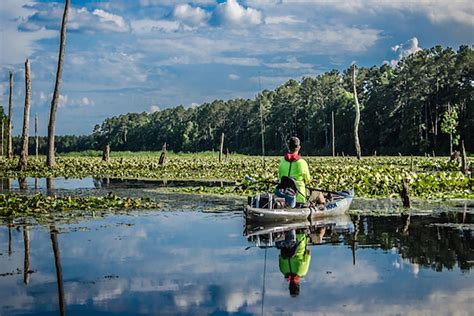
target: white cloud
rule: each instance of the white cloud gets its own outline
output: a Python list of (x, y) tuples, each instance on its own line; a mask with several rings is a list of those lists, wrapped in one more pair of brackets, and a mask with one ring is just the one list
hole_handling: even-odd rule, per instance
[(125, 21), (123, 17), (107, 12), (101, 9), (96, 9), (91, 13), (95, 16), (99, 17), (100, 22), (103, 24), (103, 28), (112, 31), (114, 30), (119, 32), (123, 32), (128, 31), (128, 26)]
[(178, 20), (186, 24), (197, 25), (201, 25), (206, 23), (210, 16), (210, 13), (199, 7), (194, 8), (188, 4), (180, 4), (175, 7), (173, 11), (173, 17)]
[(193, 4), (198, 5), (211, 5), (216, 4), (216, 0), (139, 0), (139, 5), (143, 7), (150, 6), (170, 6), (175, 5), (181, 3)]
[(149, 111), (147, 112), (151, 113), (158, 112), (160, 111), (160, 107), (157, 105), (152, 105), (149, 107)]
[(239, 76), (235, 74), (229, 74), (228, 77), (230, 80), (235, 80), (233, 81), (240, 79), (240, 76)]
[(290, 15), (286, 16), (267, 16), (265, 19), (265, 23), (268, 24), (296, 24), (303, 23), (306, 21), (298, 19), (294, 16)]
[(162, 31), (167, 32), (175, 32), (181, 29), (181, 25), (178, 21), (158, 20), (145, 19), (141, 20), (136, 20), (131, 22), (132, 32), (136, 33), (141, 34), (156, 32)]
[(249, 7), (245, 8), (236, 1), (238, 0), (227, 0), (226, 2), (219, 4), (219, 5), (214, 12), (214, 16), (219, 24), (242, 25), (242, 26), (249, 25), (257, 25), (263, 23), (263, 16), (261, 11)]
[(417, 37), (413, 37), (405, 43), (396, 45), (390, 48), (396, 53), (398, 53), (398, 59), (396, 60), (391, 60), (389, 64), (393, 66), (393, 67), (396, 66), (401, 59), (406, 57), (421, 50), (423, 50), (419, 47), (419, 43)]
[(299, 69), (310, 69), (310, 71), (313, 67), (313, 65), (308, 63), (302, 63), (298, 61), (296, 57), (291, 57), (287, 59), (287, 62), (283, 63), (267, 63), (264, 65), (270, 68), (289, 69), (294, 69), (292, 70)]
[(92, 100), (87, 97), (82, 97), (84, 98), (80, 99), (79, 104), (81, 106), (88, 106), (93, 105), (95, 104), (93, 100)]
[[(60, 93), (58, 101), (58, 107), (61, 108), (65, 108), (68, 103), (68, 96), (66, 95), (61, 95)], [(52, 95), (51, 96), (52, 98)]]
[(47, 97), (46, 96), (44, 92), (42, 91), (41, 90), (39, 97), (39, 98), (41, 101), (45, 101)]
[(474, 7), (471, 0), (457, 0), (453, 1), (437, 0), (419, 0), (415, 1), (411, 0), (384, 1), (374, 0), (329, 1), (327, 0), (283, 0), (284, 4), (310, 4), (337, 10), (348, 13), (357, 14), (363, 13), (372, 15), (394, 11), (420, 13), (426, 16), (432, 23), (441, 23), (451, 21), (471, 26), (474, 26)]
[(39, 28), (33, 31), (27, 32), (22, 32), (18, 30), (18, 25), (35, 11), (25, 6), (30, 2), (25, 0), (2, 0), (0, 14), (0, 38), (1, 42), (0, 47), (0, 65), (7, 66), (23, 63), (25, 59), (34, 54), (39, 48), (37, 41), (50, 38), (56, 37), (58, 33), (44, 28)]
[[(84, 31), (127, 32), (129, 27), (124, 18), (101, 9), (96, 9), (91, 12), (86, 8), (77, 8), (71, 7), (67, 26), (68, 30), (79, 31)], [(64, 7), (57, 3), (35, 3), (29, 7), (34, 13), (23, 19), (19, 27), (22, 31), (38, 31), (42, 29), (59, 30), (62, 18)]]

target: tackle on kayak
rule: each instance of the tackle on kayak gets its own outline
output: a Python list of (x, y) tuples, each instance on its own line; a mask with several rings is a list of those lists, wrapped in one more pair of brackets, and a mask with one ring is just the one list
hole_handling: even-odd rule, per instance
[[(311, 220), (317, 218), (329, 216), (334, 216), (343, 214), (349, 209), (354, 197), (354, 189), (348, 189), (336, 192), (306, 187), (312, 181), (307, 162), (298, 155), (301, 148), (300, 140), (296, 137), (291, 137), (288, 142), (289, 152), (280, 161), (278, 173), (278, 180), (274, 193), (260, 193), (248, 198), (248, 205), (245, 207), (244, 214), (247, 220), (264, 221), (298, 221), (306, 219)], [(259, 182), (247, 176), (246, 180), (250, 182), (257, 183)], [(329, 193), (325, 197), (323, 193)]]

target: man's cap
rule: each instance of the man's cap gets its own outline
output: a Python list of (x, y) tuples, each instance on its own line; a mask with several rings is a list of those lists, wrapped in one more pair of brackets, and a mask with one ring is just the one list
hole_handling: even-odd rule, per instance
[(294, 136), (289, 139), (288, 143), (290, 150), (294, 150), (295, 149), (299, 146), (300, 146), (300, 141), (298, 137)]

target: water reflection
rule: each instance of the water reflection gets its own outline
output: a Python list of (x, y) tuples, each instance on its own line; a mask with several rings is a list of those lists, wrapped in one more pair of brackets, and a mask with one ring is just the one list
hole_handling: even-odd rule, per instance
[(245, 222), (244, 234), (251, 243), (260, 248), (265, 248), (274, 247), (279, 250), (278, 261), (279, 270), (287, 281), (289, 293), (291, 297), (297, 297), (300, 293), (300, 280), (306, 276), (310, 267), (311, 257), (311, 251), (308, 246), (322, 244), (326, 234), (329, 239), (334, 240), (338, 240), (342, 234), (351, 234), (354, 230), (354, 226), (349, 216), (341, 216), (326, 219), (322, 219), (316, 222), (305, 221), (290, 223), (265, 223)]
[[(386, 217), (380, 218), (363, 216), (312, 223), (306, 222), (271, 226), (245, 225), (245, 238), (242, 237), (242, 218), (226, 214), (208, 214), (196, 212), (153, 212), (132, 216), (120, 215), (72, 224), (36, 225), (14, 222), (15, 226), (4, 224), (0, 228), (0, 314), (52, 314), (65, 313), (78, 314), (178, 314), (182, 315), (211, 314), (264, 314), (269, 315), (294, 314), (439, 314), (468, 313), (474, 309), (474, 293), (472, 269), (474, 246), (472, 242), (473, 221), (471, 213), (443, 214), (438, 217)], [(281, 261), (288, 260), (285, 246), (297, 242), (295, 258), (300, 255), (302, 269), (282, 265)], [(291, 298), (287, 276), (298, 276), (299, 295)]]
[[(137, 188), (142, 189), (162, 187), (194, 187), (198, 186), (211, 187), (217, 187), (232, 186), (236, 183), (232, 181), (211, 181), (189, 180), (165, 180), (137, 179), (131, 179), (113, 178), (105, 176), (106, 177), (87, 177), (79, 179), (77, 178), (65, 178), (61, 177), (53, 178), (30, 178), (32, 177), (13, 179), (1, 179), (0, 184), (0, 192), (5, 193), (18, 190), (26, 190), (29, 188), (36, 190), (35, 191), (48, 189), (59, 190), (95, 189), (132, 189)], [(56, 186), (49, 185), (52, 180)]]

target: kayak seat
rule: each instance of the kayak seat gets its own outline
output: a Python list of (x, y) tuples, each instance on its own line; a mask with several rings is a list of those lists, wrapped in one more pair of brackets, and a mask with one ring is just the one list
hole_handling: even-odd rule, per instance
[(292, 192), (295, 196), (298, 191), (297, 185), (294, 179), (290, 177), (286, 176), (283, 176), (280, 181), (281, 182), (277, 185), (277, 189), (283, 192), (288, 193)]

